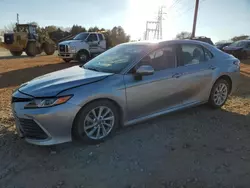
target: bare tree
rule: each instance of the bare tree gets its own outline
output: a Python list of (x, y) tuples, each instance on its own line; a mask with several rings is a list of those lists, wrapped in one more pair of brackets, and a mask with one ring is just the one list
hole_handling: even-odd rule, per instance
[(176, 39), (186, 39), (191, 37), (191, 33), (186, 31), (182, 31), (182, 32), (177, 34), (176, 37)]
[(16, 24), (15, 23), (11, 23), (7, 25), (4, 27), (4, 32), (11, 32), (16, 28)]

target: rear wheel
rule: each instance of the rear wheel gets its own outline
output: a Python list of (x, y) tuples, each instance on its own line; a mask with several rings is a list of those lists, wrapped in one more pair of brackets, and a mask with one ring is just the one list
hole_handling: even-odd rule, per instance
[(214, 108), (218, 108), (222, 107), (225, 103), (228, 97), (230, 89), (230, 85), (229, 84), (226, 80), (222, 79), (219, 79), (214, 85), (212, 89), (210, 94), (209, 101), (210, 106)]
[(73, 129), (74, 138), (78, 138), (77, 139), (88, 143), (93, 144), (99, 143), (105, 140), (113, 134), (118, 126), (120, 117), (119, 110), (116, 105), (109, 101), (105, 100), (101, 100), (99, 101), (93, 102), (88, 105), (81, 110), (78, 115), (75, 122)]
[(10, 51), (10, 53), (14, 56), (22, 56), (20, 55), (24, 52), (22, 51)]
[(28, 56), (33, 57), (37, 55), (37, 51), (36, 44), (35, 42), (28, 42), (27, 46), (25, 50), (25, 51)]
[(44, 45), (43, 48), (44, 46), (44, 51), (46, 54), (47, 55), (53, 55), (55, 51), (55, 46), (54, 45), (47, 42), (46, 41)]

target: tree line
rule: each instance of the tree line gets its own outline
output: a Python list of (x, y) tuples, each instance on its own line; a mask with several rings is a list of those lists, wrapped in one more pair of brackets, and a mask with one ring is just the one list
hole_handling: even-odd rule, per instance
[(126, 34), (125, 30), (120, 26), (116, 26), (111, 29), (100, 28), (96, 26), (95, 27), (91, 27), (87, 29), (86, 28), (79, 25), (73, 25), (69, 31), (64, 31), (60, 28), (55, 26), (47, 26), (40, 29), (42, 30), (48, 34), (52, 40), (53, 40), (57, 43), (59, 42), (63, 39), (70, 39), (74, 37), (76, 35), (82, 32), (99, 32), (103, 33), (106, 39), (108, 48), (109, 47), (112, 47), (122, 43), (129, 42), (130, 40), (130, 36)]
[[(238, 35), (240, 36), (236, 36), (228, 40), (221, 41), (219, 42), (230, 41), (235, 42), (241, 40), (250, 39), (250, 36), (248, 35)], [(183, 31), (181, 32), (176, 35), (176, 39), (187, 39), (191, 37), (191, 33), (186, 31)]]

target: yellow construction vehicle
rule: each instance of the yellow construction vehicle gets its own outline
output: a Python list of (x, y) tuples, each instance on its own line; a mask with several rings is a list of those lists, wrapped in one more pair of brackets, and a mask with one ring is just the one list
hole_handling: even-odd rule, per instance
[(33, 57), (43, 52), (44, 51), (47, 55), (51, 55), (54, 54), (56, 45), (55, 44), (49, 37), (49, 36), (44, 33), (40, 32), (41, 33), (37, 33), (37, 26), (33, 24), (16, 24), (16, 26), (13, 33), (5, 33), (4, 36), (4, 41), (0, 43), (0, 45), (10, 51), (10, 53), (14, 56), (19, 56), (24, 52), (29, 56)]

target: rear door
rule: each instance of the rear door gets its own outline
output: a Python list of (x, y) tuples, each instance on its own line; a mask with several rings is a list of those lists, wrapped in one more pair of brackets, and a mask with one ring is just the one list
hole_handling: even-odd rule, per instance
[(99, 52), (101, 53), (105, 51), (106, 49), (106, 41), (103, 35), (103, 34), (100, 33), (98, 34), (99, 42), (98, 48), (99, 46)]
[(213, 72), (217, 69), (213, 61), (213, 57), (212, 53), (203, 47), (199, 45), (190, 43), (184, 43), (186, 44), (181, 44), (177, 46), (178, 65), (173, 76), (177, 81), (178, 79), (178, 84), (176, 90), (176, 95), (180, 94), (181, 103), (186, 104), (206, 101), (209, 96), (212, 83), (212, 78)]

